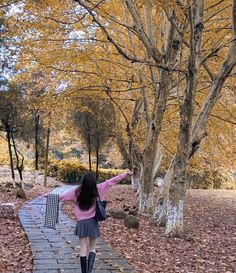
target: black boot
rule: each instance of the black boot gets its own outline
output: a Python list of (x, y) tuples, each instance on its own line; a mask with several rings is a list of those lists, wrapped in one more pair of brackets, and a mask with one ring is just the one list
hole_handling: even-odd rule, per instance
[(87, 273), (86, 266), (86, 256), (84, 257), (80, 257), (81, 268), (81, 272), (83, 273)]
[(86, 273), (92, 273), (93, 266), (95, 261), (96, 253), (93, 252), (89, 252), (88, 259), (88, 272)]

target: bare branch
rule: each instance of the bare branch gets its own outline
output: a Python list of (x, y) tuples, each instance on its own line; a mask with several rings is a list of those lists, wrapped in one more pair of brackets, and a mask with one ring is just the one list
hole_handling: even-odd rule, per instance
[(207, 8), (206, 9), (207, 12), (208, 10), (213, 8), (224, 2), (226, 0), (220, 0), (219, 2), (215, 3)]
[(211, 20), (209, 19), (211, 19), (222, 12), (223, 11), (231, 6), (232, 5), (229, 5), (221, 9), (217, 12), (208, 17), (204, 22), (204, 24), (209, 21)]
[(236, 126), (236, 121), (229, 120), (225, 118), (220, 117), (222, 116), (211, 114), (211, 116), (222, 121), (229, 123), (235, 126)]
[(1, 5), (0, 4), (0, 8), (4, 8), (10, 6), (10, 5), (23, 2), (22, 0), (14, 0), (16, 1), (12, 1), (8, 3)]
[(35, 60), (36, 62), (45, 67), (51, 69), (62, 72), (69, 73), (67, 72), (72, 73), (78, 73), (91, 75), (95, 75), (99, 76), (98, 75), (97, 73), (83, 70), (71, 69), (65, 69), (52, 66), (48, 65), (45, 64), (36, 59)]

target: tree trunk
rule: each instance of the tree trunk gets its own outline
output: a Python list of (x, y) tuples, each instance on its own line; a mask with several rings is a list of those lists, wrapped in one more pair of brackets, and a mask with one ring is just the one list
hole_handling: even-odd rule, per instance
[(197, 88), (197, 82), (200, 66), (200, 54), (203, 26), (203, 19), (204, 1), (202, 0), (197, 2), (193, 2), (190, 8), (189, 16), (191, 33), (190, 40), (190, 52), (188, 64), (187, 84), (182, 105), (180, 111), (180, 127), (178, 144), (176, 156), (174, 158), (167, 173), (165, 181), (168, 184), (164, 186), (164, 190), (155, 210), (156, 215), (155, 216), (159, 224), (164, 225), (166, 219), (166, 228), (165, 235), (172, 237), (181, 237), (184, 235), (183, 218), (183, 209), (185, 189), (187, 180), (187, 168), (191, 151), (190, 147), (191, 139), (192, 125), (195, 93)]
[(144, 213), (148, 213), (149, 214), (153, 212), (153, 201), (154, 187), (154, 183), (152, 175), (153, 163), (152, 155), (151, 155), (153, 152), (151, 147), (151, 145), (149, 149), (150, 155), (148, 158), (147, 154), (147, 150), (143, 159), (143, 163), (141, 167), (141, 173), (140, 180), (141, 184), (139, 188), (139, 197), (138, 195), (139, 203), (139, 211)]
[(158, 200), (154, 211), (154, 215), (153, 216), (156, 222), (159, 226), (166, 226), (167, 212), (168, 203), (169, 199), (169, 193), (172, 179), (174, 170), (174, 165), (175, 159), (172, 159), (172, 160), (169, 167), (164, 179), (164, 184), (162, 189), (160, 192), (160, 196)]
[(158, 95), (156, 99), (156, 107), (152, 121), (149, 125), (145, 146), (145, 150), (143, 155), (142, 170), (140, 193), (139, 202), (139, 208), (141, 212), (148, 213), (153, 213), (154, 179), (159, 167), (161, 159), (160, 150), (160, 146), (158, 142), (159, 136), (161, 132), (162, 124), (163, 119), (169, 94), (171, 87), (171, 83), (172, 81), (170, 73), (162, 70), (160, 70), (160, 86)]
[(16, 187), (15, 182), (15, 175), (14, 170), (13, 159), (11, 147), (11, 139), (10, 128), (7, 126), (5, 126), (7, 135), (8, 149), (9, 155), (10, 165), (12, 180), (14, 189)]
[(98, 137), (97, 138), (96, 153), (96, 181), (99, 177), (99, 173), (98, 169), (99, 163), (99, 145), (100, 145)]
[(131, 166), (131, 162), (130, 158), (129, 153), (128, 153), (122, 138), (123, 137), (117, 136), (116, 141), (117, 139), (117, 144), (120, 152), (123, 158), (124, 163), (121, 165), (125, 168), (129, 168), (129, 169), (133, 168)]
[(150, 190), (140, 187), (140, 191), (138, 193), (138, 204), (139, 210), (141, 213), (148, 214), (152, 214), (153, 212), (153, 199), (154, 195), (153, 190)]
[(89, 131), (88, 136), (88, 151), (89, 163), (89, 167), (90, 173), (92, 169), (91, 156), (91, 135)]
[[(179, 158), (174, 158), (165, 178), (164, 191), (157, 205), (154, 216), (159, 224), (166, 224), (166, 230), (165, 234), (168, 236), (182, 236), (183, 232), (183, 206), (185, 189), (186, 173), (185, 168), (180, 164), (185, 161), (187, 165), (187, 157), (191, 158), (199, 147), (202, 140), (206, 135), (205, 127), (215, 103), (218, 101), (223, 85), (225, 81), (236, 64), (236, 41), (233, 40), (227, 56), (218, 73), (214, 78), (214, 80), (207, 97), (204, 102), (200, 110), (195, 123), (192, 129), (191, 140), (189, 144), (189, 152), (185, 154), (182, 160)], [(233, 26), (233, 33), (236, 34), (236, 1), (234, 0), (232, 8)], [(193, 50), (190, 55), (194, 56), (195, 52), (199, 54), (200, 46), (198, 46), (198, 50)], [(179, 172), (183, 174), (175, 176), (175, 174), (176, 165)], [(180, 135), (184, 135), (183, 127)], [(201, 26), (198, 22), (194, 27)], [(196, 42), (198, 39), (192, 39), (192, 42)], [(201, 9), (202, 2), (196, 3), (199, 4)], [(199, 35), (199, 28), (195, 34)], [(199, 63), (196, 59), (196, 65)], [(185, 107), (189, 107), (187, 103)]]
[(133, 173), (131, 177), (131, 182), (132, 188), (134, 192), (138, 192), (138, 190), (140, 183), (140, 168), (137, 166), (132, 167), (134, 168), (130, 168), (132, 169), (132, 173)]
[(37, 183), (38, 183), (38, 179), (39, 165), (39, 121), (40, 117), (39, 115), (39, 111), (37, 108), (35, 116), (35, 169), (34, 182)]
[[(13, 147), (15, 153), (16, 161), (16, 167), (18, 171), (20, 180), (20, 186), (24, 192), (25, 188), (23, 178), (23, 173), (22, 173), (24, 166), (24, 159), (23, 155), (18, 151), (20, 150), (17, 150), (15, 141), (14, 136), (12, 130), (11, 132), (11, 136)], [(22, 157), (21, 162), (20, 164), (19, 154)]]
[(48, 168), (48, 162), (49, 152), (50, 138), (50, 134), (51, 130), (50, 125), (51, 120), (49, 120), (49, 125), (47, 131), (46, 143), (45, 156), (45, 165), (44, 169), (45, 167), (44, 174), (44, 184), (45, 188), (47, 186), (47, 182)]
[[(183, 215), (183, 211), (184, 197), (186, 189), (187, 173), (188, 158), (188, 154), (186, 153), (188, 144), (186, 146), (186, 150), (181, 155), (181, 151), (177, 153), (176, 159), (174, 162), (173, 171), (171, 179), (171, 184), (170, 188), (169, 195), (164, 202), (165, 202), (164, 207), (167, 211), (166, 216), (166, 226), (165, 235), (169, 237), (184, 237)], [(180, 145), (181, 150), (182, 145)]]
[(167, 201), (167, 220), (165, 233), (164, 235), (168, 237), (176, 237), (183, 238), (185, 234), (184, 232), (183, 219), (183, 213), (184, 199), (183, 201), (184, 195), (184, 191), (181, 191), (180, 188), (176, 187), (175, 191), (173, 188), (173, 191), (170, 197)]

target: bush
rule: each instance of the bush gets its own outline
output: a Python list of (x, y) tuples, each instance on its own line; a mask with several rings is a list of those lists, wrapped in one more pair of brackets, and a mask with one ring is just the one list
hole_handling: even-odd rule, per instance
[(222, 169), (218, 169), (206, 168), (201, 170), (193, 169), (195, 168), (190, 168), (188, 175), (189, 187), (193, 189), (236, 189), (236, 182), (231, 172)]
[[(55, 177), (62, 181), (66, 183), (73, 184), (75, 184), (79, 182), (85, 173), (89, 172), (89, 165), (87, 164), (81, 164), (78, 159), (74, 159), (66, 160), (68, 159), (64, 159), (62, 160), (50, 160), (49, 166), (48, 169), (48, 175), (51, 176)], [(124, 172), (124, 170), (108, 169), (99, 169), (99, 177), (98, 181), (100, 182), (108, 179), (114, 176)], [(94, 164), (92, 167), (92, 171), (95, 175), (95, 167)], [(128, 180), (124, 180), (125, 183), (131, 182)]]
[(72, 184), (78, 182), (88, 170), (83, 166), (80, 164), (79, 160), (75, 159), (70, 159), (72, 160), (50, 160), (50, 162), (48, 168), (48, 175), (51, 176), (55, 177), (64, 182)]
[(0, 161), (0, 165), (5, 166), (3, 165), (8, 166), (9, 164), (9, 159), (8, 154), (5, 154), (5, 153), (1, 155)]

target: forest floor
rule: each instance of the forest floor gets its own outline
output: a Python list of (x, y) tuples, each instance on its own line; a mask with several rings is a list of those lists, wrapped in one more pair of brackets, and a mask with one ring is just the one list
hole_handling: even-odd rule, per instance
[[(140, 225), (138, 229), (128, 230), (124, 225), (122, 220), (118, 220), (111, 217), (106, 221), (101, 224), (101, 235), (114, 249), (117, 252), (128, 260), (138, 273), (210, 273), (235, 273), (236, 271), (236, 198), (236, 191), (218, 190), (189, 190), (187, 193), (185, 203), (184, 221), (189, 240), (175, 239), (168, 239), (163, 236), (164, 228), (157, 227), (151, 217), (139, 216), (140, 221)], [(6, 219), (0, 217), (0, 273), (31, 273), (33, 270), (32, 255), (28, 241), (20, 225), (17, 217)], [(108, 205), (108, 209), (119, 209), (126, 205), (132, 206), (135, 205), (135, 197), (130, 187), (126, 185), (118, 185), (111, 188), (107, 195)], [(48, 187), (43, 187), (43, 181), (41, 176), (38, 185), (32, 185), (32, 175), (25, 173), (25, 180), (29, 185), (26, 190), (28, 200), (32, 199), (48, 192), (57, 185), (63, 184), (49, 177), (48, 183)], [(16, 205), (17, 210), (25, 201), (16, 197), (13, 190), (1, 187), (1, 182), (9, 180), (8, 174), (8, 170), (0, 167), (0, 203), (11, 202)], [(71, 206), (68, 202), (62, 207), (72, 218)]]

